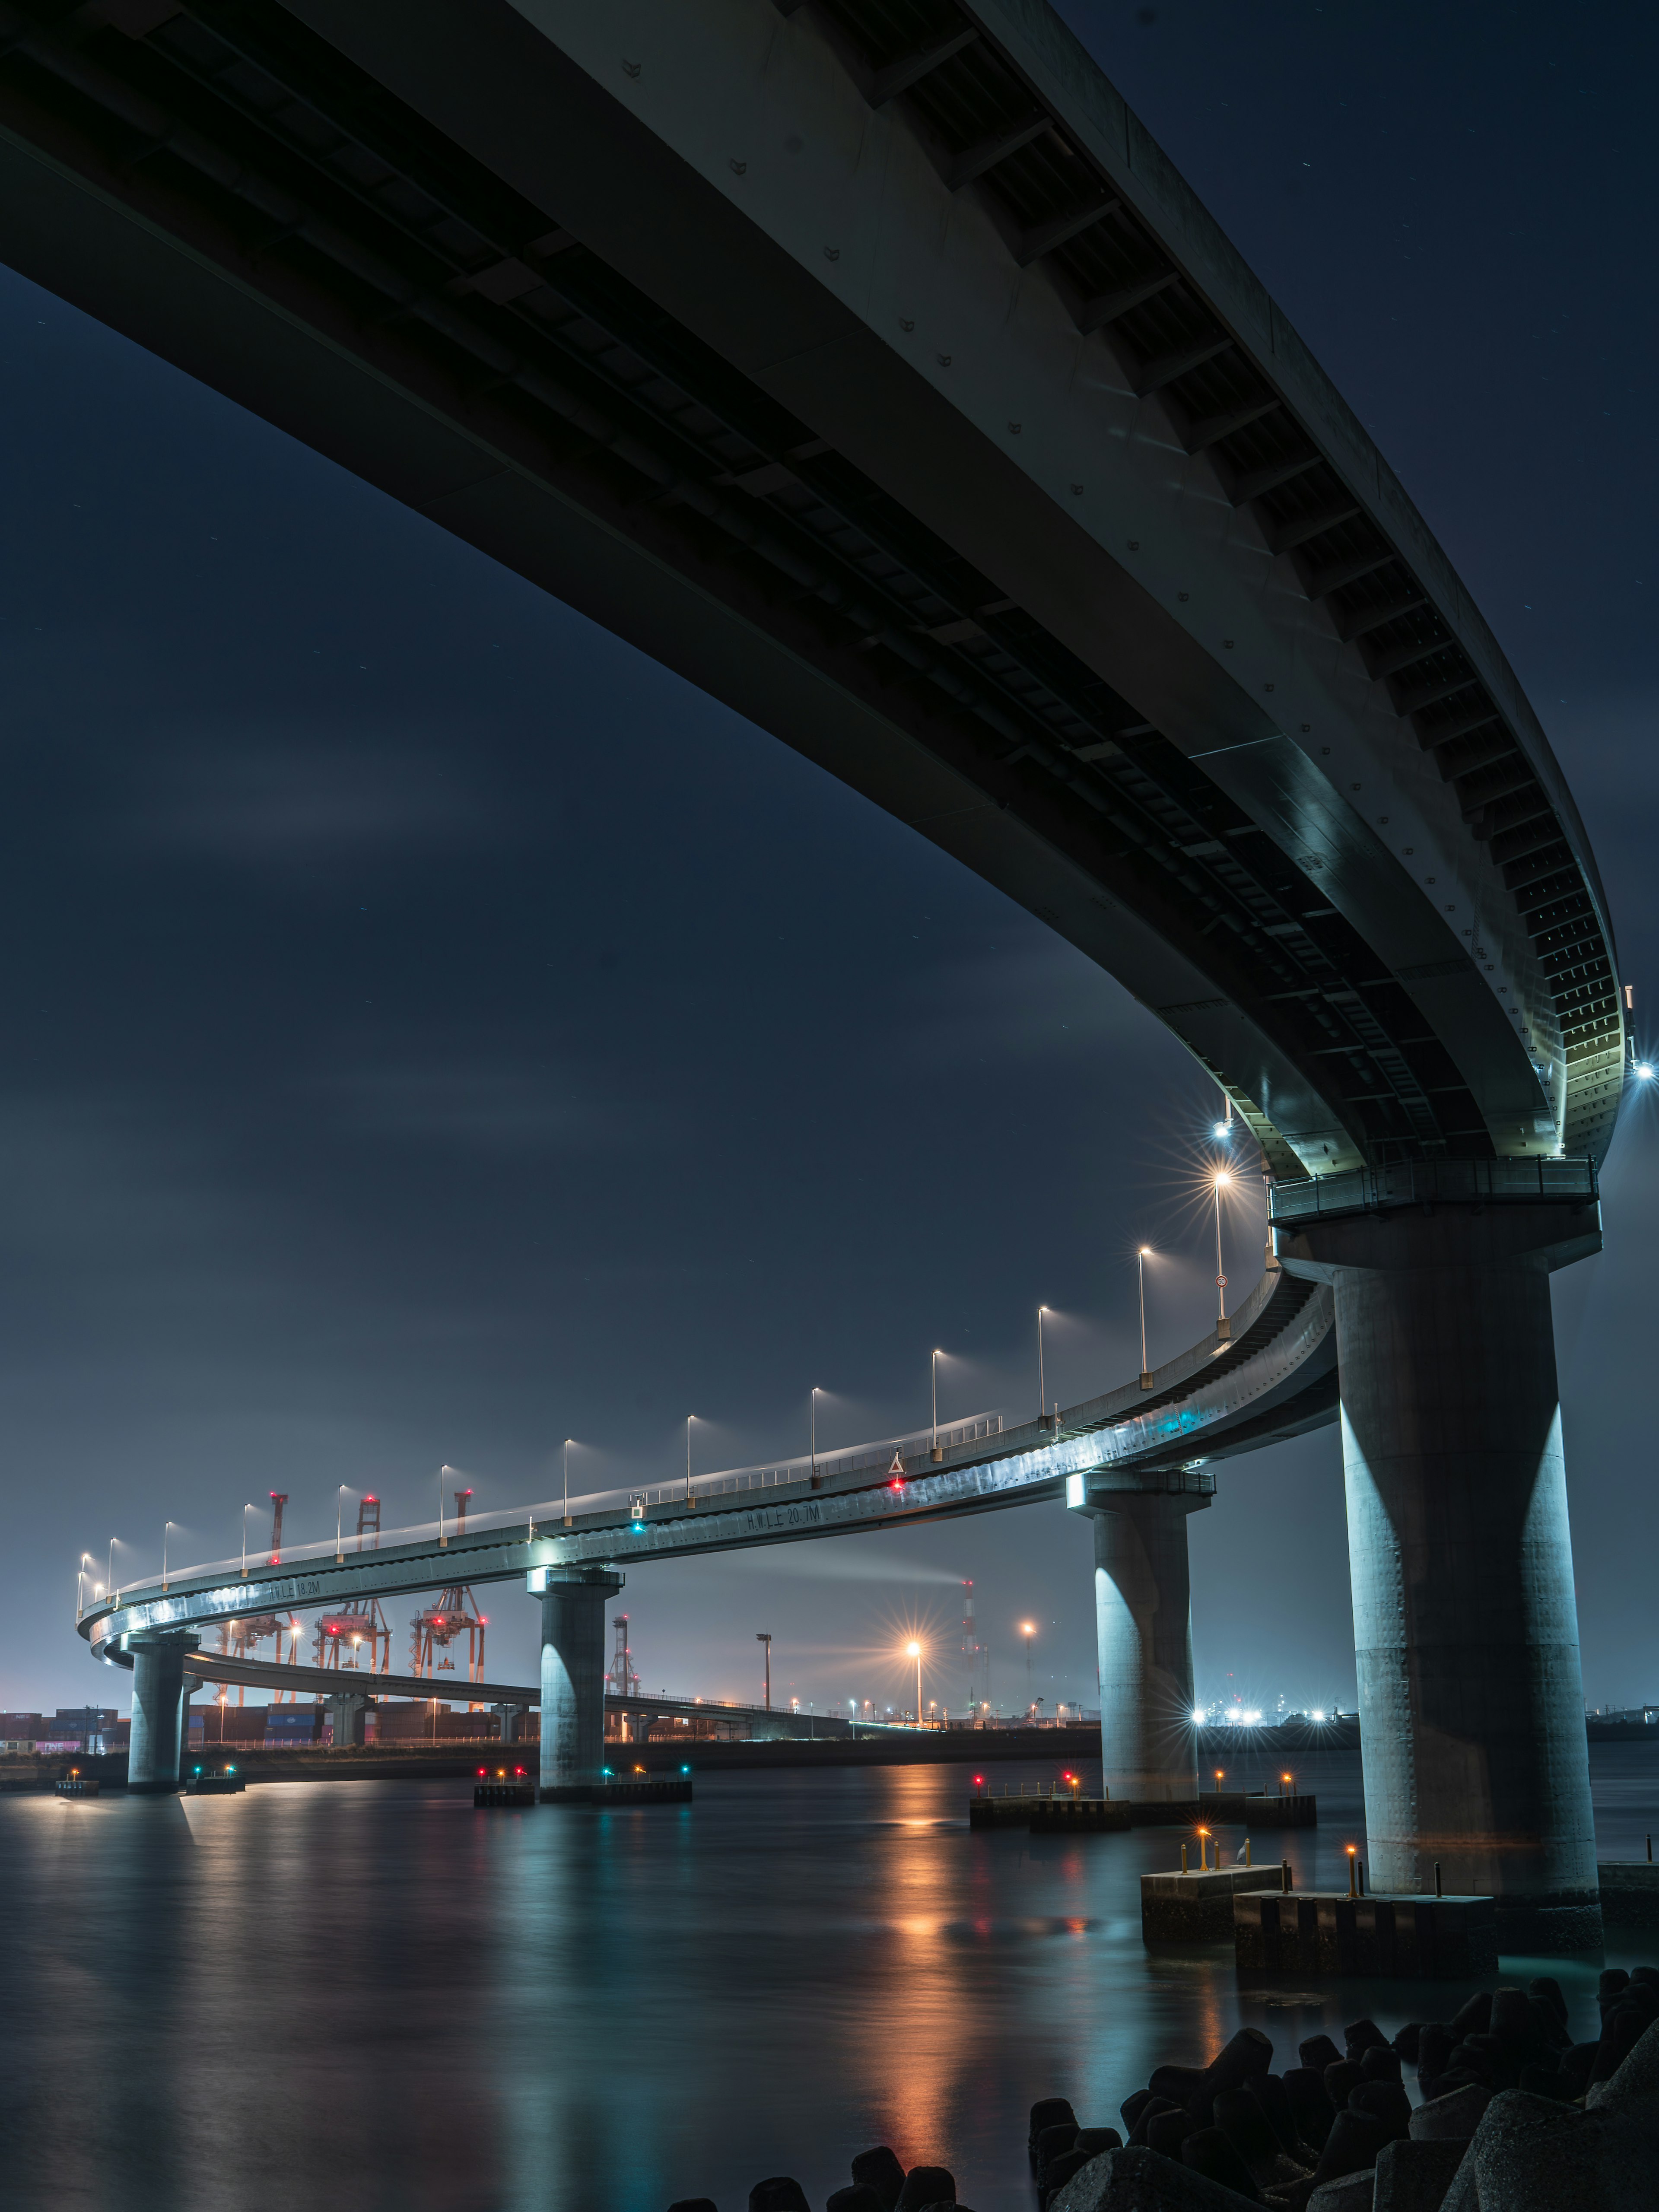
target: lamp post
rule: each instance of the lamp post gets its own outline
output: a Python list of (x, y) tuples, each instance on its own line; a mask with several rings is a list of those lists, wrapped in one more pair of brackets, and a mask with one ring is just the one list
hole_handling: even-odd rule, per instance
[(1144, 1264), (1146, 1257), (1153, 1255), (1152, 1248), (1143, 1246), (1139, 1249), (1137, 1255), (1138, 1264), (1139, 1318), (1142, 1364), (1139, 1377), (1139, 1387), (1144, 1390), (1152, 1388), (1152, 1379), (1148, 1363), (1145, 1297), (1145, 1277)]
[(567, 1437), (563, 1444), (563, 1524), (567, 1528), (573, 1525), (568, 1508), (568, 1452), (573, 1440)]
[(1046, 1425), (1048, 1418), (1048, 1407), (1044, 1370), (1043, 1326), (1044, 1316), (1050, 1310), (1044, 1305), (1039, 1304), (1036, 1310), (1038, 1351), (1039, 1354), (1039, 1414), (1040, 1425)]
[(685, 1498), (688, 1507), (691, 1503), (691, 1431), (694, 1420), (696, 1417), (688, 1414), (686, 1420), (686, 1459)]
[(771, 1632), (757, 1632), (757, 1640), (761, 1641), (764, 1648), (765, 1674), (764, 1710), (770, 1712), (770, 1645), (773, 1639)]
[(932, 1437), (930, 1460), (935, 1463), (941, 1462), (942, 1455), (938, 1439), (937, 1392), (937, 1362), (941, 1354), (936, 1347), (931, 1355), (932, 1395)]
[(1031, 1705), (1031, 1656), (1032, 1639), (1036, 1632), (1034, 1624), (1027, 1622), (1021, 1624), (1021, 1632), (1025, 1641), (1025, 1662), (1028, 1693), (1027, 1700), (1028, 1712)]
[(1231, 1184), (1231, 1178), (1228, 1170), (1221, 1169), (1216, 1171), (1213, 1181), (1218, 1300), (1218, 1315), (1216, 1333), (1218, 1339), (1229, 1338), (1231, 1332), (1224, 1305), (1224, 1293), (1228, 1282), (1223, 1268), (1220, 1205), (1221, 1190)]
[(811, 1472), (812, 1479), (816, 1480), (817, 1470), (816, 1462), (816, 1401), (820, 1393), (819, 1386), (813, 1386), (811, 1394)]
[(241, 1555), (240, 1571), (241, 1578), (246, 1579), (247, 1575), (246, 1513), (253, 1508), (251, 1502), (245, 1502), (241, 1515)]
[(112, 1553), (115, 1539), (112, 1537), (109, 1540), (106, 1569), (106, 1587), (113, 1595), (114, 1587), (112, 1575)]
[(337, 1496), (337, 1544), (336, 1564), (343, 1564), (343, 1500), (348, 1486), (343, 1484), (338, 1486)]
[(169, 1520), (164, 1523), (164, 1556), (162, 1585), (162, 1589), (165, 1594), (169, 1587), (168, 1563), (168, 1539), (171, 1529), (175, 1525)]
[(916, 1679), (916, 1723), (919, 1729), (922, 1726), (921, 1679), (921, 1665), (922, 1646), (919, 1641), (912, 1640), (907, 1646), (907, 1655), (915, 1660)]

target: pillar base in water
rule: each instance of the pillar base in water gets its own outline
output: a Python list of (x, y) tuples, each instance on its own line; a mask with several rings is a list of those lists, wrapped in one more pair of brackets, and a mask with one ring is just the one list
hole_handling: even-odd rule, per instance
[(1601, 1927), (1548, 1273), (1600, 1244), (1595, 1202), (1536, 1201), (1377, 1207), (1280, 1228), (1280, 1263), (1334, 1286), (1370, 1869), (1374, 1891), (1401, 1896), (1431, 1892), (1437, 1863), (1446, 1894), (1492, 1897), (1501, 1949), (1559, 1954), (1595, 1948)]
[(198, 1637), (182, 1632), (155, 1634), (131, 1643), (134, 1665), (127, 1788), (129, 1794), (178, 1794), (187, 1692), (184, 1668), (185, 1654), (198, 1647)]
[(544, 1802), (558, 1802), (561, 1793), (589, 1793), (605, 1780), (604, 1732), (605, 1607), (623, 1587), (622, 1576), (610, 1570), (548, 1567), (532, 1570), (527, 1581), (532, 1594), (539, 1597), (542, 1607), (540, 1790)]
[(1200, 1468), (1180, 1468), (1133, 1476), (1091, 1475), (1078, 1510), (1093, 1519), (1103, 1787), (1115, 1801), (1188, 1801), (1198, 1796), (1186, 1517), (1212, 1502), (1214, 1478)]

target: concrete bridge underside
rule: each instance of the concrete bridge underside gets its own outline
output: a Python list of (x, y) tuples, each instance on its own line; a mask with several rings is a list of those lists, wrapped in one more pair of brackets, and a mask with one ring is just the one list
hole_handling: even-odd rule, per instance
[[(587, 0), (0, 0), (0, 255), (588, 613), (817, 761), (1036, 912), (1124, 982), (1224, 1087), (1280, 1180), (1577, 1161), (1592, 1188), (1621, 1096), (1626, 1035), (1611, 927), (1589, 842), (1537, 717), (1441, 548), (1319, 366), (1097, 66), (1040, 0), (638, 0), (621, 19)], [(1595, 1905), (1582, 1730), (1560, 1733), (1578, 1678), (1544, 1276), (1589, 1245), (1541, 1187), (1529, 1223), (1459, 1200), (1419, 1237), (1395, 1206), (1298, 1224), (1284, 1264), (1319, 1279), (1334, 1318), (1368, 1743), (1400, 1742), (1399, 1771), (1366, 1784), (1378, 1880), (1419, 1881), (1426, 1853), (1533, 1910), (1540, 1935), (1586, 1930)], [(1173, 1697), (1183, 1677), (1178, 1606), (1147, 1608), (1183, 1547), (1143, 1509), (1108, 1512), (1100, 1571), (1124, 1601), (1102, 1613), (1139, 1701)], [(594, 1553), (547, 1589), (544, 1695), (573, 1759), (592, 1747), (589, 1689), (558, 1654), (596, 1607), (609, 1565)], [(1527, 1692), (1518, 1734), (1464, 1664), (1474, 1647)], [(1447, 1286), (1516, 1323), (1475, 1341)], [(963, 1479), (942, 1513), (997, 1503)]]

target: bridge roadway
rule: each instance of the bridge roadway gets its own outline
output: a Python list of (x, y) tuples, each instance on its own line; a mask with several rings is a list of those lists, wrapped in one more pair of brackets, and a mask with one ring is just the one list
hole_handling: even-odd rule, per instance
[[(806, 754), (1006, 891), (1121, 980), (1224, 1089), (1279, 1182), (1565, 1160), (1592, 1189), (1623, 1093), (1626, 1037), (1612, 928), (1589, 843), (1538, 717), (1442, 548), (1305, 345), (1091, 58), (1042, 0), (634, 0), (624, 18), (587, 0), (0, 0), (0, 257), (611, 627)], [(1299, 1216), (1280, 1255), (1334, 1294), (1373, 1875), (1379, 1887), (1490, 1888), (1533, 1948), (1594, 1938), (1597, 1906), (1547, 1273), (1587, 1249), (1580, 1200), (1451, 1198), (1430, 1178), (1432, 1206), (1370, 1203)], [(1104, 1548), (1150, 1608), (1180, 1536), (1140, 1508), (1109, 1516), (1133, 1558)], [(1164, 1732), (1116, 1747), (1177, 1788), (1190, 1759), (1170, 1702)], [(1164, 1607), (1158, 1665), (1128, 1687), (1181, 1680), (1182, 1630)]]
[[(507, 1685), (252, 1660), (189, 1650), (183, 1656), (185, 1698), (206, 1683), (228, 1683), (320, 1698), (331, 1707), (336, 1745), (362, 1742), (365, 1708), (382, 1698), (483, 1705), (501, 1722), (505, 1742), (518, 1716), (539, 1710), (540, 1686)], [(739, 1702), (657, 1694), (618, 1695), (605, 1692), (604, 1714), (650, 1723), (659, 1718), (720, 1720), (743, 1724), (752, 1740), (812, 1735), (826, 1737), (890, 1732), (890, 1723), (745, 1705)]]

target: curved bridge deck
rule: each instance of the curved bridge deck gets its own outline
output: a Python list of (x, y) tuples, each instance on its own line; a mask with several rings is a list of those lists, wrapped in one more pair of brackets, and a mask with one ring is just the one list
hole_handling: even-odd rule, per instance
[(435, 1531), (368, 1552), (229, 1575), (223, 1567), (185, 1571), (126, 1589), (82, 1613), (78, 1626), (98, 1656), (125, 1662), (129, 1638), (166, 1630), (200, 1630), (266, 1612), (323, 1607), (458, 1583), (514, 1580), (545, 1569), (625, 1568), (631, 1563), (908, 1525), (1068, 1497), (1068, 1486), (1213, 1491), (1214, 1479), (1204, 1464), (1334, 1419), (1337, 1378), (1330, 1291), (1273, 1267), (1237, 1308), (1227, 1338), (1212, 1334), (1154, 1372), (1147, 1389), (1136, 1380), (1061, 1412), (1054, 1428), (1036, 1420), (945, 1447), (896, 1480), (866, 1468), (778, 1484), (760, 1492), (720, 1494), (717, 1478), (636, 1520), (625, 1507), (574, 1516), (568, 1528), (526, 1513), (440, 1540)]

